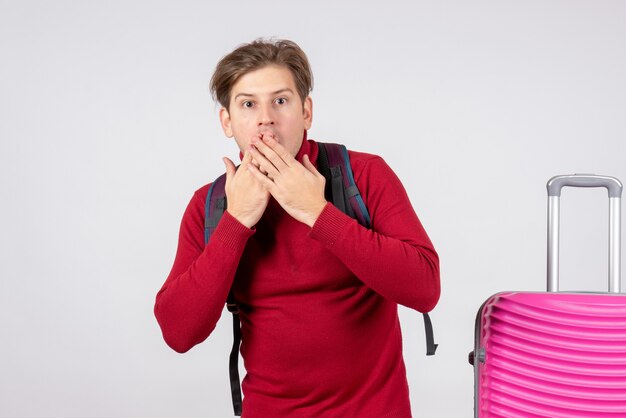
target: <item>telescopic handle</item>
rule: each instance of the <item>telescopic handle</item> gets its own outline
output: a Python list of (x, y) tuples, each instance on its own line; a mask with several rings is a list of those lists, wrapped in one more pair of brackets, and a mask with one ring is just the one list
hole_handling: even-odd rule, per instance
[(608, 176), (603, 176), (591, 174), (575, 174), (571, 175), (566, 175), (554, 176), (547, 182), (548, 196), (559, 196), (560, 198), (562, 188), (567, 186), (574, 187), (605, 187), (608, 191), (610, 197), (616, 197), (621, 198), (623, 185), (617, 178)]
[(559, 289), (559, 240), (560, 218), (560, 195), (562, 187), (606, 187), (609, 197), (609, 293), (620, 293), (621, 279), (621, 199), (623, 185), (617, 178), (590, 174), (575, 174), (573, 175), (564, 175), (552, 177), (547, 183), (548, 197), (548, 230), (547, 291), (556, 293)]

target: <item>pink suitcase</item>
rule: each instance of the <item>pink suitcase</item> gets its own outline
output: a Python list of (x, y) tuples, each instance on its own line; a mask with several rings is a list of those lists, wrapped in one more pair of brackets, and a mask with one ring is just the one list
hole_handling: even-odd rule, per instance
[[(517, 418), (543, 417), (558, 418), (597, 417), (626, 417), (626, 295), (620, 293), (620, 208), (622, 185), (616, 178), (591, 175), (554, 176), (548, 183), (548, 292), (504, 292), (493, 295), (480, 307), (476, 321), (475, 349), (470, 355), (470, 361), (474, 366), (475, 397), (474, 402), (474, 416), (484, 418), (506, 417)], [(609, 220), (609, 293), (574, 293), (558, 292), (559, 204), (561, 190), (563, 186), (586, 187), (607, 187), (609, 194), (610, 207)]]

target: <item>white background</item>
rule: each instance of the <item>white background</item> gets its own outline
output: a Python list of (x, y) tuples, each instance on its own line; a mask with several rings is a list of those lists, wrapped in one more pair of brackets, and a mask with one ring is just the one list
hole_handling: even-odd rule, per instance
[[(193, 192), (223, 171), (221, 156), (238, 157), (235, 144), (223, 136), (207, 86), (217, 60), (238, 45), (263, 35), (295, 39), (308, 54), (315, 74), (313, 138), (344, 143), (350, 148), (382, 155), (400, 177), (441, 258), (442, 298), (432, 315), (439, 349), (437, 356), (426, 358), (421, 317), (401, 308), (413, 409), (415, 417), (472, 417), (473, 377), (466, 355), (472, 349), (475, 313), (486, 297), (500, 290), (541, 290), (545, 288), (546, 182), (554, 174), (592, 172), (626, 178), (626, 1), (305, 1), (14, 1), (0, 0), (0, 416), (5, 417), (227, 417), (231, 415), (226, 359), (231, 345), (230, 320), (225, 314), (211, 338), (185, 355), (176, 354), (165, 345), (152, 312), (155, 295), (165, 279), (174, 257), (180, 218)], [(606, 289), (607, 211), (606, 191), (567, 189), (562, 198), (562, 289)]]

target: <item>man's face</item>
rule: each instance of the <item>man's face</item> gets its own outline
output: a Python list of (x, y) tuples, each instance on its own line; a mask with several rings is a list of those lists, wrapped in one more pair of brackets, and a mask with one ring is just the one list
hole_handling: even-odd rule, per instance
[(225, 135), (230, 138), (234, 137), (237, 144), (243, 153), (250, 144), (264, 134), (271, 135), (294, 156), (299, 152), (305, 130), (310, 128), (312, 120), (312, 99), (308, 96), (303, 103), (298, 94), (292, 74), (287, 68), (274, 65), (270, 65), (243, 75), (232, 87), (229, 109), (224, 108), (220, 109), (220, 119)]

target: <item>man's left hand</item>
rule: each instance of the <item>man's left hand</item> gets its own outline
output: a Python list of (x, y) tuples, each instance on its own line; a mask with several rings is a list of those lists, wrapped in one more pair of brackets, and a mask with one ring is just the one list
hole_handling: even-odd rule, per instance
[(319, 173), (306, 155), (302, 158), (304, 165), (299, 162), (280, 144), (272, 137), (268, 135), (263, 135), (261, 140), (253, 142), (251, 152), (253, 157), (259, 164), (258, 168), (250, 164), (248, 168), (258, 180), (270, 193), (289, 215), (308, 226), (312, 227), (327, 203), (324, 196), (325, 180), (324, 176)]

